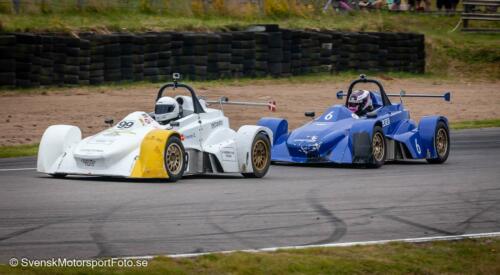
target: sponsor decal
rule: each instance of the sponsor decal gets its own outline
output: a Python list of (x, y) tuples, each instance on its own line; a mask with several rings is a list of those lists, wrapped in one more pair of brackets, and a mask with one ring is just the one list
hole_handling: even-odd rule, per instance
[(221, 153), (223, 161), (236, 161), (236, 156), (235, 149), (232, 147), (225, 147), (221, 149)]
[(390, 125), (390, 118), (386, 118), (381, 121), (382, 123), (382, 127), (385, 127)]
[(304, 139), (295, 139), (294, 142), (296, 146), (300, 147), (300, 151), (306, 154), (310, 152), (319, 151), (322, 142), (318, 142), (318, 136), (308, 136)]
[(217, 121), (211, 123), (211, 128), (213, 129), (219, 127), (223, 125), (223, 121), (221, 120)]
[(81, 159), (81, 162), (87, 167), (94, 167), (96, 162), (96, 160), (88, 159)]

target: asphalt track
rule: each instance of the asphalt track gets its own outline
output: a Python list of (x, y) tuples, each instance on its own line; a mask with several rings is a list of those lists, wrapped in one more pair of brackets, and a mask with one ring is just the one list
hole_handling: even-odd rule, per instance
[(7, 262), (11, 257), (44, 258), (58, 257), (73, 258), (85, 258), (186, 253), (344, 242), (365, 241), (492, 232), (500, 231), (500, 129), (467, 130), (452, 133), (452, 149), (449, 161), (442, 165), (430, 165), (423, 162), (388, 164), (377, 170), (330, 167), (272, 166), (269, 175), (263, 179), (244, 179), (238, 176), (210, 177), (188, 177), (175, 184), (96, 178), (80, 178), (54, 179), (37, 173), (33, 170), (5, 170), (35, 167), (35, 158), (0, 159), (0, 262)]

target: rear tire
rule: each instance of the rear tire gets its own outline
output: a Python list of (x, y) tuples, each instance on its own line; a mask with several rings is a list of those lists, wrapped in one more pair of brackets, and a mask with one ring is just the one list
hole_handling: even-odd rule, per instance
[(379, 126), (375, 126), (373, 131), (371, 148), (372, 146), (372, 152), (371, 161), (368, 166), (370, 168), (378, 168), (382, 166), (385, 162), (387, 149), (385, 138), (385, 136), (381, 127)]
[(164, 158), (164, 163), (165, 169), (168, 175), (167, 181), (171, 182), (175, 182), (182, 178), (183, 174), (185, 170), (186, 163), (185, 158), (186, 153), (181, 141), (178, 136), (171, 136), (168, 140), (165, 147)]
[(252, 173), (242, 173), (243, 176), (247, 178), (260, 178), (264, 177), (267, 173), (271, 162), (271, 147), (269, 139), (265, 134), (261, 132), (256, 135), (252, 143), (251, 154), (251, 159), (252, 163), (253, 171)]
[(436, 126), (434, 137), (434, 148), (436, 152), (437, 156), (436, 158), (426, 159), (428, 163), (433, 164), (440, 164), (444, 163), (447, 159), (449, 155), (450, 147), (450, 141), (449, 130), (447, 126), (443, 121), (439, 121)]

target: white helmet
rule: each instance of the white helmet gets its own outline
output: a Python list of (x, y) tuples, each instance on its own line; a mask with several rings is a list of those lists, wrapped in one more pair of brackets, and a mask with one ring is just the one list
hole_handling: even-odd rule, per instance
[(156, 102), (155, 109), (155, 120), (161, 124), (165, 124), (174, 119), (178, 118), (180, 114), (180, 107), (178, 103), (174, 98), (168, 97), (162, 97)]
[(348, 100), (348, 109), (354, 113), (355, 113), (360, 116), (361, 116), (373, 110), (373, 106), (371, 98), (370, 92), (366, 90), (357, 90), (352, 92)]

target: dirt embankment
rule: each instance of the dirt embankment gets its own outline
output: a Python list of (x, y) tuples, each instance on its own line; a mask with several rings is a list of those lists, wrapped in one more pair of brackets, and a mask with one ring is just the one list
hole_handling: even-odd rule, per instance
[[(46, 95), (0, 95), (0, 145), (32, 144), (39, 141), (45, 129), (51, 124), (70, 124), (78, 126), (82, 129), (84, 136), (90, 135), (105, 128), (104, 119), (111, 116), (116, 121), (133, 111), (153, 111), (156, 89), (136, 88), (117, 91), (110, 90), (98, 92), (94, 90), (90, 91), (85, 87), (67, 91), (53, 92)], [(224, 106), (225, 114), (230, 118), (231, 126), (236, 129), (242, 124), (255, 124), (258, 119), (265, 116), (274, 116), (288, 118), (291, 130), (309, 119), (303, 116), (305, 111), (315, 111), (318, 116), (326, 107), (344, 102), (335, 98), (336, 90), (347, 89), (348, 83), (339, 83), (260, 85), (239, 86), (211, 88), (196, 87), (199, 95), (215, 100), (222, 95), (227, 96), (232, 100), (264, 101), (277, 100), (278, 111), (274, 114), (261, 107)], [(486, 83), (439, 83), (434, 80), (419, 79), (415, 80), (384, 80), (386, 91), (399, 92), (402, 88), (409, 93), (419, 93), (440, 94), (446, 91), (452, 91), (452, 103), (437, 99), (404, 99), (405, 106), (411, 111), (412, 118), (418, 120), (421, 116), (435, 114), (445, 115), (452, 121), (475, 120), (500, 118), (500, 97), (498, 93), (500, 82)], [(392, 102), (398, 102), (400, 98), (392, 98)]]

